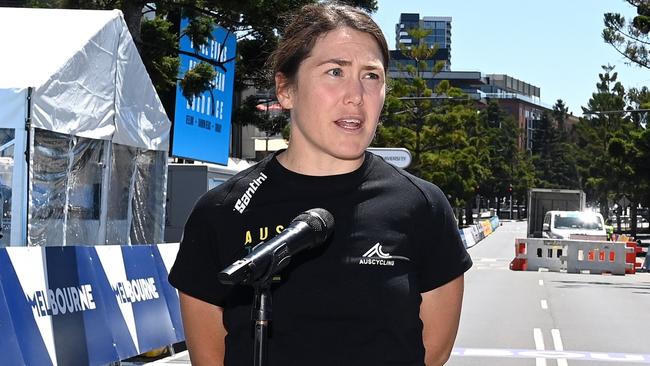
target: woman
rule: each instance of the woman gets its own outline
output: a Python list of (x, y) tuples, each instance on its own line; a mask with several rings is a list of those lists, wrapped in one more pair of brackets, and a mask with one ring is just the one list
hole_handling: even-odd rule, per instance
[(394, 167), (365, 151), (373, 138), (384, 101), (388, 50), (383, 33), (364, 11), (336, 4), (316, 4), (303, 7), (294, 17), (272, 59), (278, 100), (291, 115), (291, 135), (288, 148), (271, 156), (203, 196), (188, 219), (178, 256), (168, 280), (179, 289), (187, 344), (193, 365), (252, 365), (251, 303), (254, 295), (248, 287), (219, 285), (216, 273), (247, 253), (252, 246), (277, 234), (300, 212), (318, 207), (331, 211), (336, 223), (333, 235), (323, 246), (297, 254), (272, 288), (273, 310), (268, 356), (268, 365), (442, 365), (449, 357), (458, 327), (463, 291), (463, 274), (472, 264), (459, 236), (452, 210), (443, 193), (435, 186)]

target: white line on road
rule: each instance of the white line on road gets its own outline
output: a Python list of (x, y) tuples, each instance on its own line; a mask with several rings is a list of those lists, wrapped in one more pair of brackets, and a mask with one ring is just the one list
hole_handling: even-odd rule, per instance
[[(545, 350), (544, 342), (542, 333), (540, 328), (534, 328), (533, 331), (535, 346), (536, 350), (541, 351)], [(536, 357), (536, 366), (546, 366), (546, 360), (547, 359), (538, 357), (537, 359)]]
[[(564, 351), (563, 343), (562, 342), (559, 329), (552, 329), (551, 332), (554, 345), (555, 351)], [(568, 366), (568, 362), (566, 358), (558, 358), (557, 361), (558, 366)]]
[(548, 304), (547, 300), (542, 300), (540, 301), (541, 307), (542, 309), (547, 310), (548, 308)]
[(539, 286), (543, 286), (544, 285), (544, 281), (540, 279), (538, 282), (539, 284)]

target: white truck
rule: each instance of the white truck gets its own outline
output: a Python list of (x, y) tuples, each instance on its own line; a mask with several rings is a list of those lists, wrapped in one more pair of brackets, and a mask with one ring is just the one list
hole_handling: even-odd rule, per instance
[(542, 233), (542, 238), (559, 239), (594, 240), (607, 241), (607, 236), (603, 217), (600, 213), (581, 211), (562, 211), (555, 210), (546, 212), (543, 222)]
[(628, 263), (627, 255), (631, 248), (626, 248), (625, 243), (608, 242), (602, 215), (597, 213), (585, 211), (585, 193), (579, 190), (547, 189), (532, 188), (528, 194), (528, 219), (527, 238), (515, 238), (515, 257), (509, 266), (513, 270), (536, 271), (542, 269), (572, 273), (603, 273), (617, 274), (634, 273), (634, 263)]
[(528, 200), (527, 237), (531, 238), (542, 238), (544, 229), (543, 223), (546, 213), (550, 211), (584, 211), (585, 207), (585, 193), (580, 190), (554, 189), (531, 188), (528, 192)]

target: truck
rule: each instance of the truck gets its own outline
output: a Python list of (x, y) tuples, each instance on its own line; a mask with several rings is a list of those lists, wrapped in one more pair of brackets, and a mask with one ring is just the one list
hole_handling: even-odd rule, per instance
[(635, 272), (634, 247), (625, 242), (612, 242), (607, 240), (603, 217), (600, 213), (585, 210), (586, 201), (584, 192), (580, 190), (550, 189), (531, 188), (528, 193), (528, 225), (526, 238), (515, 238), (515, 257), (510, 264), (510, 270), (537, 271), (543, 269), (554, 271), (564, 271), (570, 273), (622, 274)]
[(600, 213), (584, 211), (559, 211), (554, 210), (546, 212), (543, 223), (543, 230), (542, 235), (544, 238), (557, 239), (568, 239), (595, 240), (606, 241), (608, 238), (603, 217)]
[(584, 211), (586, 203), (585, 194), (582, 190), (554, 189), (531, 188), (528, 192), (528, 202), (527, 237), (532, 238), (542, 238), (543, 225), (545, 214), (549, 211)]

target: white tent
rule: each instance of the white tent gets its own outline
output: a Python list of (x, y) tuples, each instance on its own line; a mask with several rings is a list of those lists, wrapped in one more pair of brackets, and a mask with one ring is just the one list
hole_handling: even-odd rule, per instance
[[(56, 245), (114, 243), (116, 237), (110, 231), (120, 230), (117, 221), (111, 223), (111, 217), (120, 217), (119, 225), (127, 224), (130, 235), (117, 235), (130, 242), (133, 238), (133, 227), (139, 219), (139, 210), (155, 210), (153, 222), (157, 234), (141, 240), (161, 239), (164, 208), (166, 161), (171, 125), (142, 62), (120, 11), (0, 8), (0, 138), (0, 164), (10, 162), (0, 169), (0, 184), (11, 188), (11, 199), (2, 206), (3, 234), (12, 238), (0, 245)], [(115, 200), (121, 201), (123, 207), (115, 207)], [(28, 160), (20, 158), (24, 152)]]

